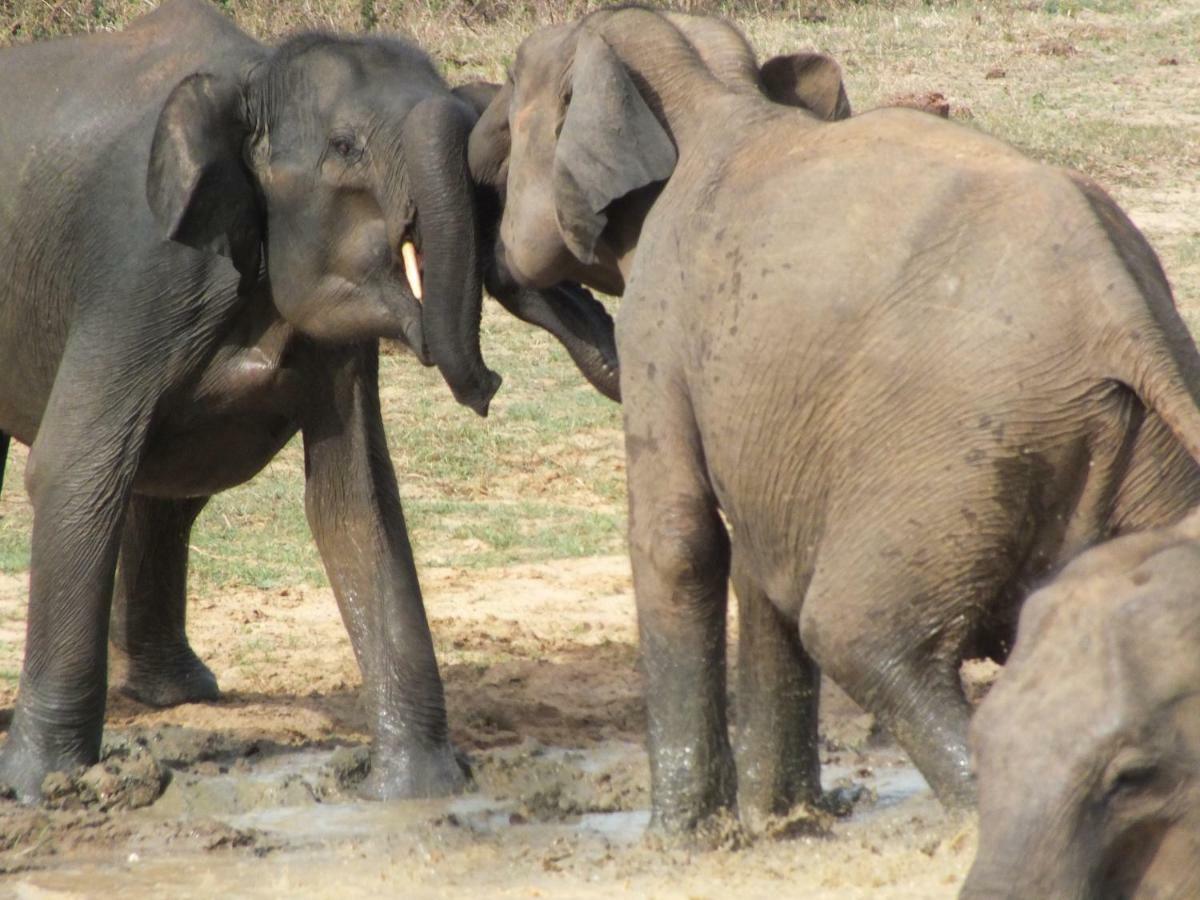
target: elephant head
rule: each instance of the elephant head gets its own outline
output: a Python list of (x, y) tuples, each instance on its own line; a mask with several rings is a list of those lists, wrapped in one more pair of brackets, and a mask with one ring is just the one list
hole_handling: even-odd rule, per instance
[(236, 79), (196, 72), (174, 87), (159, 116), (147, 176), (147, 197), (167, 237), (202, 250), (229, 256), (245, 281), (257, 279), (264, 266), (278, 312), (300, 332), (318, 341), (349, 342), (385, 337), (402, 338), (423, 362), (435, 362), (458, 400), (484, 416), (501, 379), (484, 365), (480, 352), (481, 270), (473, 190), (466, 164), (467, 140), (476, 114), (450, 91), (423, 52), (400, 40), (303, 35), (268, 53)]
[(1200, 580), (1200, 517), (1194, 514), (1175, 528), (1128, 536), (1095, 548), (1068, 566), (1055, 582), (1030, 597), (1022, 614), (1015, 648), (1001, 677), (975, 715), (971, 737), (979, 783), (980, 835), (978, 855), (962, 893), (963, 898), (1179, 898), (1200, 896), (1200, 606), (1195, 589)]
[[(619, 259), (635, 245), (641, 221), (676, 164), (676, 148), (641, 80), (627, 69), (613, 46), (621, 41), (619, 11), (601, 11), (576, 23), (543, 29), (522, 43), (510, 79), (493, 99), (471, 134), (469, 158), (473, 178), (506, 191), (505, 207), (497, 256), (521, 284), (542, 287), (573, 279), (617, 295), (625, 288)], [(779, 104), (807, 109), (828, 121), (850, 115), (838, 65), (824, 55), (807, 53), (776, 57), (760, 68), (749, 45), (735, 28), (721, 20), (667, 12), (651, 14), (727, 89), (747, 95), (747, 103), (766, 98)], [(627, 27), (638, 28), (637, 20), (629, 18)]]
[[(587, 380), (607, 398), (620, 402), (619, 369), (612, 318), (601, 303), (578, 284), (566, 282), (541, 290), (526, 288), (517, 283), (505, 265), (498, 235), (505, 194), (503, 179), (491, 176), (477, 180), (477, 204), (483, 245), (492, 251), (484, 254), (484, 284), (488, 291), (514, 316), (544, 329), (558, 339)], [(481, 116), (502, 89), (500, 85), (483, 82), (475, 82), (454, 88), (454, 93), (471, 106)]]

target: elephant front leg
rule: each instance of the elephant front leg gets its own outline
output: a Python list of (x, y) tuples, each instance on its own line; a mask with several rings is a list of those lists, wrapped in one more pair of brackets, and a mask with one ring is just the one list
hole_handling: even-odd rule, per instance
[[(149, 416), (134, 409), (88, 409), (69, 388), (60, 393), (57, 384), (28, 463), (26, 479), (34, 511), (30, 588), (24, 663), (14, 717), (0, 756), (0, 782), (13, 788), (28, 803), (40, 798), (43, 779), (49, 773), (93, 764), (98, 761), (105, 710), (108, 623), (121, 521)], [(60, 369), (67, 385), (78, 384), (66, 360)]]
[(732, 584), (738, 601), (738, 642), (736, 755), (738, 776), (738, 809), (743, 823), (757, 831), (769, 817), (787, 814), (797, 803), (814, 802), (821, 798), (818, 734), (819, 670), (800, 643), (798, 623), (785, 618), (757, 584), (734, 547)]
[(373, 346), (312, 352), (310, 401), (303, 427), (306, 467), (306, 510), (360, 667), (372, 719), (374, 742), (371, 775), (363, 790), (372, 797), (389, 798), (436, 796), (460, 791), (467, 779), (449, 742), (443, 690), (379, 410), (377, 382), (377, 349)]
[(149, 706), (161, 707), (218, 699), (219, 693), (215, 675), (195, 654), (188, 641), (185, 628), (189, 537), (193, 523), (209, 498), (175, 500), (134, 495), (130, 502), (123, 531), (110, 634), (118, 689)]

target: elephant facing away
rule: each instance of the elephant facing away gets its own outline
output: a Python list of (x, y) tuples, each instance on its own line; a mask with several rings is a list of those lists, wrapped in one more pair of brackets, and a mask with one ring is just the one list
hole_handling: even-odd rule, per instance
[(400, 40), (307, 34), (271, 49), (249, 38), (204, 0), (172, 0), (120, 33), (63, 39), (0, 51), (0, 331), (0, 452), (12, 437), (31, 446), (25, 482), (35, 510), (26, 654), (14, 717), (0, 755), (0, 780), (34, 800), (46, 773), (96, 761), (104, 716), (108, 638), (127, 664), (125, 691), (159, 706), (215, 696), (216, 680), (189, 647), (184, 627), (188, 534), (209, 495), (251, 478), (299, 430), (304, 441), (307, 514), (362, 671), (374, 737), (374, 765), (368, 791), (380, 796), (429, 795), (458, 789), (464, 779), (448, 741), (442, 688), (382, 425), (378, 397), (378, 337), (399, 338), (424, 362), (437, 365), (457, 399), (482, 415), (499, 383), (479, 354), (481, 279), (486, 276), (510, 308), (535, 309), (602, 389), (615, 377), (610, 323), (577, 287), (530, 293), (498, 278), (480, 243), (484, 231), (465, 157), (476, 110), (453, 94), (422, 50)]
[(979, 782), (980, 834), (978, 855), (961, 895), (966, 900), (1049, 897), (1065, 900), (1114, 897), (1183, 900), (1200, 894), (1200, 511), (1171, 527), (1125, 536), (1087, 551), (1068, 565), (1054, 581), (1031, 596), (1022, 611), (1016, 644), (1002, 675), (976, 713), (971, 725), (971, 741)]
[[(1038, 164), (998, 140), (914, 110), (882, 109), (842, 120), (772, 103), (762, 69), (712, 66), (702, 32), (679, 16), (624, 7), (536, 32), (520, 46), (510, 79), (471, 133), (470, 163), (478, 178), (504, 177), (506, 194), (499, 253), (519, 283), (544, 286), (572, 277), (625, 296), (616, 322), (630, 499), (630, 543), (647, 695), (654, 827), (685, 831), (734, 803), (748, 825), (820, 793), (816, 732), (818, 666), (891, 730), (945, 804), (973, 803), (967, 736), (969, 710), (957, 672), (961, 661), (1008, 639), (1028, 586), (1091, 544), (1131, 525), (1168, 524), (1200, 498), (1200, 362), (1152, 249), (1109, 197), (1082, 176)], [(724, 638), (728, 578), (739, 601), (736, 762), (727, 733)], [(814, 82), (802, 65), (774, 70), (837, 109), (828, 78)]]

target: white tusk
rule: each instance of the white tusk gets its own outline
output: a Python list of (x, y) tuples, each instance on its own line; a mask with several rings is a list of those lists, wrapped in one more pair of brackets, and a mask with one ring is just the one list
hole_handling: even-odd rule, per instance
[(414, 296), (420, 303), (423, 299), (423, 294), (421, 276), (415, 245), (410, 241), (405, 241), (400, 248), (407, 281)]

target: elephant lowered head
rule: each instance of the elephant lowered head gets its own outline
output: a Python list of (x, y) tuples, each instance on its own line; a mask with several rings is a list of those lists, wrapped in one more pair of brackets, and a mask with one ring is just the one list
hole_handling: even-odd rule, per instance
[(1200, 896), (1200, 598), (1200, 511), (1172, 527), (1122, 537), (1088, 551), (1070, 564), (1055, 581), (1030, 597), (1022, 613), (1016, 644), (1003, 674), (978, 711), (970, 730), (979, 784), (980, 840), (978, 855), (962, 893), (964, 900), (1029, 897), (1082, 898), (1182, 898)]
[(173, 88), (157, 121), (148, 168), (147, 198), (167, 237), (198, 249), (229, 256), (244, 280), (257, 278), (264, 266), (279, 314), (298, 331), (320, 342), (346, 343), (381, 337), (401, 338), (423, 362), (436, 364), (458, 400), (484, 416), (501, 379), (484, 364), (480, 351), (481, 273), (474, 198), (466, 161), (468, 135), (476, 118), (473, 110), (450, 92), (426, 55), (400, 40), (369, 37), (350, 40), (317, 34), (301, 36), (241, 68), (241, 77), (195, 72)]
[[(543, 290), (532, 290), (519, 284), (505, 263), (503, 246), (498, 237), (505, 196), (504, 179), (495, 171), (471, 172), (476, 181), (476, 203), (483, 246), (489, 251), (484, 253), (484, 283), (488, 292), (516, 317), (546, 330), (561, 343), (586, 379), (602, 394), (612, 400), (620, 402), (619, 371), (613, 319), (601, 303), (577, 283), (563, 282)], [(501, 85), (485, 82), (473, 82), (455, 88), (454, 93), (473, 108), (477, 116), (485, 115), (490, 104), (503, 89)]]
[[(476, 182), (492, 187), (504, 197), (504, 214), (495, 256), (518, 283), (539, 288), (574, 280), (614, 295), (622, 295), (644, 217), (676, 163), (675, 143), (601, 39), (580, 23), (544, 29), (532, 36), (519, 49), (516, 67), (523, 69), (519, 88), (511, 77), (494, 95), (472, 132), (469, 148), (469, 165)], [(724, 20), (665, 11), (661, 17), (677, 30), (713, 77), (732, 90), (767, 97), (777, 104), (806, 109), (818, 118), (834, 121), (851, 116), (839, 65), (825, 54), (806, 52), (776, 56), (760, 66), (748, 42), (735, 27)]]

